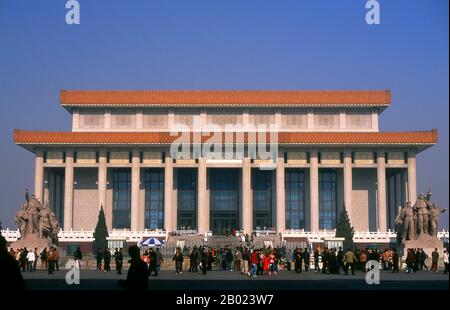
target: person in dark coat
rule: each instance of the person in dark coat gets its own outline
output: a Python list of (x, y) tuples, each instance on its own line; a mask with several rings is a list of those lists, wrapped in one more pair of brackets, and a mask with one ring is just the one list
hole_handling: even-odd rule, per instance
[(307, 272), (309, 271), (310, 263), (310, 254), (307, 248), (305, 248), (303, 254), (303, 263), (304, 261), (305, 271)]
[(164, 260), (163, 261), (163, 257), (159, 248), (157, 248), (155, 254), (156, 259), (155, 262), (156, 266), (155, 271), (155, 275), (156, 277), (159, 273), (161, 265)]
[(111, 254), (108, 248), (107, 247), (104, 251), (104, 271), (106, 272), (110, 271)]
[(393, 263), (393, 273), (398, 273), (399, 271), (399, 257), (398, 253), (396, 249), (395, 250), (394, 248), (392, 257)]
[(83, 257), (82, 252), (80, 248), (81, 247), (77, 247), (77, 249), (74, 253), (74, 259), (76, 262), (78, 270), (79, 269), (81, 269), (81, 264)]
[(314, 251), (314, 271), (316, 272), (320, 272), (319, 257), (320, 256), (319, 251), (320, 250), (316, 249)]
[(337, 254), (336, 271), (337, 274), (340, 274), (340, 269), (344, 267), (344, 255), (343, 251), (341, 247), (339, 247)]
[(156, 277), (157, 273), (156, 268), (156, 254), (153, 248), (151, 248), (149, 254), (150, 262), (150, 266), (149, 271), (151, 276), (153, 272), (154, 273)]
[(6, 247), (7, 243), (6, 239), (0, 235), (0, 291), (4, 292), (9, 291), (16, 292), (25, 289), (25, 284), (19, 267), (16, 261), (8, 252)]
[(117, 247), (114, 254), (116, 269), (117, 273), (120, 275), (122, 274), (123, 258), (123, 256), (122, 249), (118, 250)]
[(173, 261), (175, 261), (175, 265), (176, 273), (178, 274), (182, 274), (182, 270), (183, 260), (184, 259), (183, 254), (181, 251), (181, 248), (178, 247), (176, 250), (176, 252), (173, 258)]
[(208, 265), (208, 259), (209, 253), (206, 247), (201, 253), (201, 270), (204, 275), (208, 274), (207, 273)]
[(298, 273), (302, 273), (302, 252), (301, 250), (297, 248), (294, 253), (293, 257), (295, 266), (295, 272)]
[(103, 252), (102, 250), (98, 249), (96, 253), (97, 269), (97, 270), (101, 270), (102, 268)]
[(148, 281), (149, 271), (146, 263), (141, 260), (140, 255), (140, 251), (138, 247), (134, 245), (128, 249), (129, 255), (131, 258), (129, 261), (129, 267), (126, 280), (119, 280), (119, 285), (124, 288), (128, 290), (146, 290), (148, 287)]
[(189, 272), (197, 272), (197, 263), (198, 253), (197, 248), (195, 245), (192, 251), (189, 256), (190, 263)]

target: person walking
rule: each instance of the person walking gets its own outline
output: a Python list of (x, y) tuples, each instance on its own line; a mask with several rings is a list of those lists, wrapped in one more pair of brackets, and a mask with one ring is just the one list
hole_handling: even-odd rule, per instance
[(55, 250), (52, 246), (49, 250), (47, 260), (48, 258), (48, 274), (53, 274), (55, 269), (55, 267), (56, 255)]
[(428, 257), (428, 256), (423, 249), (422, 247), (420, 250), (420, 270), (423, 270), (424, 267), (427, 271), (428, 269), (428, 268), (426, 264), (426, 260)]
[(124, 288), (128, 290), (146, 290), (148, 287), (148, 277), (149, 273), (148, 268), (146, 263), (141, 260), (139, 247), (138, 248), (136, 245), (129, 247), (128, 252), (131, 258), (129, 261), (129, 267), (126, 280), (119, 280), (119, 285)]
[(41, 269), (43, 270), (47, 270), (48, 266), (47, 255), (48, 251), (47, 248), (44, 248), (40, 254), (41, 265)]
[(202, 274), (205, 275), (207, 274), (208, 252), (207, 247), (200, 252), (200, 262)]
[(197, 272), (197, 263), (198, 253), (197, 248), (198, 247), (194, 246), (192, 251), (189, 255), (189, 260), (190, 264), (189, 268), (189, 272)]
[(110, 248), (105, 248), (104, 253), (104, 270), (105, 272), (109, 272), (110, 270), (111, 257), (111, 253), (109, 249)]
[(96, 258), (97, 266), (97, 270), (102, 270), (103, 251), (100, 249), (99, 248), (96, 252)]
[(173, 256), (173, 261), (175, 261), (175, 273), (178, 274), (182, 274), (183, 257), (183, 253), (181, 252), (181, 248), (179, 247), (177, 247), (174, 257)]
[(436, 247), (435, 249), (432, 253), (432, 262), (431, 271), (437, 272), (438, 263), (439, 257), (439, 253)]
[(237, 246), (234, 254), (234, 258), (235, 270), (241, 270), (242, 253), (241, 252)]
[(38, 252), (38, 248), (35, 248), (34, 251), (35, 259), (33, 265), (33, 270), (35, 271), (37, 268), (37, 264), (39, 256)]
[(164, 261), (163, 258), (162, 254), (159, 248), (156, 248), (155, 257), (155, 276), (159, 276), (157, 275), (159, 274), (162, 262)]
[(118, 275), (120, 275), (122, 274), (123, 258), (122, 248), (119, 250), (117, 247), (114, 254), (116, 270)]
[(52, 248), (54, 249), (54, 266), (56, 271), (59, 271), (59, 261), (60, 257), (59, 252), (56, 247)]
[(314, 251), (314, 272), (320, 272), (319, 259), (320, 256), (319, 249), (316, 248)]
[(80, 247), (77, 247), (77, 249), (74, 254), (74, 258), (76, 263), (76, 268), (79, 270), (81, 270), (82, 261), (83, 257), (82, 251), (81, 251)]
[(443, 258), (444, 266), (444, 272), (446, 275), (449, 271), (449, 255), (447, 250), (444, 250)]
[(352, 275), (355, 275), (354, 265), (357, 260), (356, 257), (353, 252), (349, 249), (347, 249), (347, 251), (344, 255), (344, 267), (345, 275), (349, 274), (348, 273), (348, 269), (351, 268), (352, 272)]
[(362, 250), (360, 253), (360, 257), (359, 259), (361, 268), (361, 272), (366, 272), (367, 255), (365, 251)]
[(393, 252), (392, 256), (393, 266), (393, 273), (398, 273), (399, 271), (399, 257), (398, 253), (396, 249), (394, 249)]
[(309, 271), (310, 261), (310, 254), (307, 248), (305, 248), (303, 254), (303, 260), (305, 268), (306, 273), (307, 272)]
[(27, 266), (28, 258), (27, 260), (28, 255), (28, 251), (26, 247), (24, 247), (21, 251), (19, 260), (22, 272), (25, 272), (27, 268)]
[(34, 251), (30, 250), (27, 254), (27, 268), (29, 272), (33, 272), (34, 264), (34, 263), (36, 259)]
[(8, 296), (4, 293), (10, 291), (16, 293), (25, 289), (24, 281), (18, 265), (14, 257), (10, 255), (7, 250), (7, 242), (5, 238), (0, 234), (0, 291), (5, 295), (2, 295), (5, 300)]
[(302, 273), (302, 254), (301, 250), (297, 248), (294, 253), (293, 257), (295, 266), (295, 272), (298, 273)]

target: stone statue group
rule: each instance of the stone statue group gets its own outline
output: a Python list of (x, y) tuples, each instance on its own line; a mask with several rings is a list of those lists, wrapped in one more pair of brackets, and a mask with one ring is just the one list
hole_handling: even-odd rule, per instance
[(395, 223), (397, 227), (397, 232), (403, 241), (408, 240), (414, 240), (423, 235), (428, 235), (433, 237), (437, 237), (437, 233), (439, 222), (439, 218), (441, 214), (447, 210), (440, 208), (435, 204), (431, 204), (431, 191), (429, 190), (427, 195), (420, 194), (414, 205), (407, 201), (401, 208), (398, 213)]
[(16, 224), (18, 225), (21, 236), (21, 240), (29, 239), (32, 236), (37, 237), (40, 239), (46, 239), (51, 243), (56, 245), (58, 240), (57, 235), (60, 229), (60, 225), (55, 215), (49, 207), (48, 202), (43, 205), (40, 202), (34, 195), (30, 198), (27, 190), (25, 196), (26, 202), (20, 205), (19, 211), (17, 213), (15, 219)]

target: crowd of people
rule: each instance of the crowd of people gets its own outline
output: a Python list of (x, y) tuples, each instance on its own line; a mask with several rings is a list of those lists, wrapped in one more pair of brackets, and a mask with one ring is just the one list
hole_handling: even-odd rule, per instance
[(37, 248), (33, 249), (28, 249), (25, 247), (14, 250), (12, 247), (9, 251), (9, 254), (14, 258), (19, 266), (21, 271), (23, 272), (27, 271), (32, 272), (37, 270), (37, 264), (40, 259), (40, 266), (41, 270), (47, 270), (49, 274), (53, 274), (55, 271), (59, 271), (59, 263), (60, 257), (58, 249), (55, 247), (45, 248), (39, 253)]
[[(311, 254), (308, 248), (302, 248), (288, 249), (284, 247), (271, 248), (267, 247), (256, 249), (244, 246), (236, 247), (234, 251), (229, 247), (219, 248), (194, 246), (192, 250), (177, 248), (173, 260), (175, 264), (175, 273), (179, 274), (183, 273), (183, 262), (186, 258), (189, 262), (189, 272), (201, 272), (205, 274), (210, 270), (223, 271), (231, 271), (236, 270), (245, 275), (255, 277), (262, 275), (275, 275), (281, 270), (293, 271), (297, 273), (312, 271), (327, 274), (341, 274), (341, 270), (346, 275), (350, 272), (354, 275), (356, 270), (366, 272), (375, 266), (369, 266), (368, 261), (376, 261), (382, 270), (398, 273), (401, 268), (401, 260), (398, 252), (394, 247), (381, 251), (377, 249), (368, 249), (353, 251), (349, 249), (345, 251), (341, 248), (316, 248)], [(428, 256), (423, 249), (409, 249), (406, 259), (406, 272), (428, 269), (426, 262)], [(432, 266), (431, 271), (437, 272), (437, 263), (440, 257), (437, 248), (431, 255)], [(448, 252), (444, 250), (443, 259), (445, 268), (443, 272), (448, 273)], [(315, 267), (310, 267), (311, 263)]]
[[(342, 270), (346, 276), (350, 270), (354, 276), (356, 270), (364, 272), (374, 267), (368, 265), (368, 261), (375, 261), (379, 263), (382, 270), (398, 273), (401, 268), (401, 261), (398, 251), (393, 248), (383, 250), (373, 249), (358, 250), (354, 252), (349, 249), (345, 251), (341, 248), (315, 248), (311, 254), (308, 248), (299, 248), (291, 249), (284, 247), (270, 248), (272, 247), (254, 248), (240, 245), (233, 250), (229, 245), (222, 248), (195, 246), (191, 249), (177, 247), (172, 258), (175, 266), (175, 273), (182, 274), (185, 261), (189, 262), (189, 272), (201, 272), (205, 274), (209, 271), (239, 271), (244, 275), (255, 277), (263, 275), (276, 275), (280, 270), (292, 271), (299, 273), (311, 271), (327, 274), (341, 274)], [(9, 254), (14, 258), (22, 272), (34, 272), (40, 259), (40, 270), (47, 270), (49, 274), (59, 271), (59, 262), (60, 256), (57, 247), (52, 247), (38, 252), (38, 248), (32, 249), (23, 248), (16, 250), (10, 249)], [(449, 266), (447, 249), (441, 257), (436, 248), (431, 254), (431, 267), (426, 264), (428, 256), (424, 250), (420, 249), (407, 249), (405, 273), (414, 273), (420, 270), (429, 270), (437, 273), (438, 261), (442, 257), (444, 264), (444, 272), (448, 273)], [(124, 258), (123, 249), (116, 248), (113, 254), (109, 248), (97, 250), (95, 254), (97, 270), (105, 272), (111, 271), (111, 262), (114, 258), (116, 273), (122, 274)], [(140, 252), (140, 258), (146, 265), (150, 275), (158, 276), (164, 261), (160, 248), (156, 247)], [(83, 255), (78, 247), (73, 256), (79, 269), (81, 267)]]

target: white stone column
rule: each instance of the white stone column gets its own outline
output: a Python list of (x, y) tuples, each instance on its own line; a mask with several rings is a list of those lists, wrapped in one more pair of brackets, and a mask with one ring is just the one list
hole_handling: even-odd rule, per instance
[(349, 149), (345, 149), (347, 150), (344, 150), (344, 166), (343, 170), (344, 182), (344, 203), (349, 216), (350, 221), (354, 226), (353, 217), (352, 194), (352, 161), (351, 152)]
[(251, 183), (251, 167), (250, 158), (247, 157), (243, 159), (242, 174), (242, 204), (243, 210), (242, 215), (243, 213), (243, 226), (244, 232), (250, 235), (253, 230), (253, 211)]
[(39, 149), (40, 150), (36, 150), (35, 155), (35, 171), (34, 194), (37, 199), (41, 202), (42, 202), (43, 194), (43, 179), (44, 175), (43, 160), (43, 151)]
[(139, 214), (140, 214), (139, 210), (140, 206), (139, 201), (140, 177), (140, 154), (139, 149), (133, 149), (132, 154), (132, 160), (131, 183), (131, 230), (138, 230), (139, 226)]
[(50, 174), (48, 170), (49, 169), (44, 169), (44, 179), (43, 177), (44, 182), (43, 187), (44, 187), (43, 192), (43, 197), (42, 204), (49, 203), (49, 207), (50, 205)]
[(319, 187), (318, 183), (319, 181), (318, 158), (318, 153), (317, 149), (312, 149), (310, 152), (310, 198), (311, 232), (315, 232), (319, 231)]
[(416, 173), (416, 155), (414, 150), (409, 150), (408, 153), (407, 168), (408, 166), (408, 199), (411, 203), (413, 206), (416, 201), (417, 197)]
[(164, 229), (170, 232), (176, 229), (173, 224), (173, 192), (172, 194), (173, 186), (173, 159), (169, 151), (165, 151), (165, 163), (164, 186)]
[(377, 153), (377, 201), (378, 207), (377, 205), (378, 215), (378, 224), (377, 226), (379, 230), (383, 232), (387, 230), (387, 220), (386, 197), (386, 179), (385, 158), (385, 154), (384, 150), (378, 150)]
[(64, 199), (64, 230), (71, 230), (73, 223), (73, 193), (74, 183), (73, 150), (66, 150), (65, 167), (65, 176)]
[(280, 233), (285, 231), (286, 218), (285, 197), (285, 170), (284, 155), (284, 151), (279, 150), (278, 154), (278, 158), (277, 162), (276, 175), (276, 218), (277, 232)]
[(207, 191), (207, 175), (206, 158), (199, 158), (198, 161), (198, 233), (203, 234), (209, 230), (210, 212)]
[(99, 200), (98, 198), (99, 203), (98, 207), (100, 211), (101, 206), (103, 209), (106, 213), (107, 181), (107, 159), (106, 150), (100, 150), (99, 152), (98, 167), (98, 190)]

